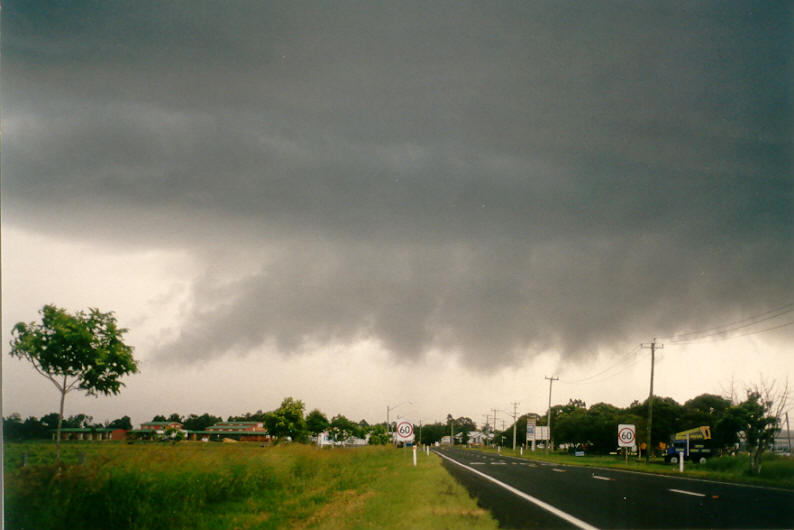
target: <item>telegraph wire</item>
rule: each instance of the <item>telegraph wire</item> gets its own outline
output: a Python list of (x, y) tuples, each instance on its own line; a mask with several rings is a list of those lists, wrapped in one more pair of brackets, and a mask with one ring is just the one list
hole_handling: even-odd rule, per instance
[(705, 340), (708, 336), (685, 341), (672, 341), (672, 345), (682, 345), (697, 344), (711, 342), (714, 340), (727, 340), (762, 333), (789, 326), (794, 325), (794, 321), (792, 321), (759, 330), (752, 330), (742, 333), (734, 334), (717, 339)]
[[(630, 351), (622, 355), (618, 361), (607, 368), (601, 371), (586, 377), (572, 381), (568, 381), (560, 380), (560, 383), (565, 384), (589, 384), (599, 381), (588, 381), (602, 375), (619, 366), (623, 366), (625, 367), (632, 366), (638, 362), (640, 358), (636, 358), (628, 364), (624, 364), (624, 361), (631, 355), (636, 354), (640, 349), (639, 345)], [(605, 380), (614, 377), (614, 374), (602, 379)], [(622, 373), (626, 370), (623, 370), (617, 373)]]
[(709, 329), (678, 334), (666, 339), (668, 342), (677, 343), (699, 340), (715, 336), (725, 335), (734, 331), (774, 319), (791, 312), (794, 311), (794, 301), (757, 315), (720, 325)]

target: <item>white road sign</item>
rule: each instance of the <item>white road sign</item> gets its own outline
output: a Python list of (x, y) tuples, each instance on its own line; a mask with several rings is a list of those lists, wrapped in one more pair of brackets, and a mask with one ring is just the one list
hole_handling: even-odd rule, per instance
[(404, 442), (414, 442), (414, 429), (412, 423), (404, 420), (398, 423), (396, 429), (396, 435), (397, 441)]
[(631, 424), (620, 424), (618, 427), (618, 443), (619, 447), (633, 447), (636, 443), (636, 429), (635, 425)]
[(549, 431), (548, 426), (537, 426), (533, 424), (528, 424), (527, 429), (527, 441), (531, 441), (533, 440), (538, 441), (549, 440)]

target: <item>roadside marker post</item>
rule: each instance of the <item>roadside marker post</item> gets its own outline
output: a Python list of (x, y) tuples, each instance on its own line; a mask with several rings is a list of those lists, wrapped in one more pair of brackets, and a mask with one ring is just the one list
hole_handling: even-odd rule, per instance
[(679, 453), (679, 472), (683, 472), (684, 470), (684, 453), (685, 452), (681, 451)]
[(412, 447), (413, 459), (413, 464), (415, 468), (417, 465), (417, 450), (416, 445), (413, 445)]

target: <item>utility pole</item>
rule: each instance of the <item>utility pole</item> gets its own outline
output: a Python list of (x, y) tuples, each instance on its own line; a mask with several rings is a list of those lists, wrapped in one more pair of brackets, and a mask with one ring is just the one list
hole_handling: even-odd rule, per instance
[(650, 456), (652, 445), (651, 432), (652, 434), (653, 402), (653, 388), (654, 376), (655, 354), (656, 349), (662, 349), (664, 345), (656, 344), (656, 338), (649, 344), (641, 344), (641, 348), (651, 348), (651, 363), (650, 386), (648, 405), (648, 418), (646, 436), (646, 451), (645, 460), (647, 465), (650, 460)]
[(513, 402), (513, 418), (514, 422), (513, 435), (513, 444), (512, 448), (514, 452), (516, 448), (516, 440), (517, 418), (517, 407), (519, 403), (520, 402)]
[(786, 416), (787, 434), (789, 450), (789, 454), (791, 455), (792, 451), (791, 436), (791, 432), (789, 422), (789, 417), (788, 412), (786, 412)]
[(546, 445), (546, 451), (548, 452), (551, 445), (551, 410), (552, 388), (553, 382), (560, 378), (552, 376), (553, 377), (545, 377), (545, 379), (549, 380), (549, 401), (547, 417), (547, 423), (549, 434), (549, 439)]
[(498, 445), (496, 443), (496, 439), (495, 434), (497, 423), (497, 409), (493, 408), (495, 409), (492, 409), (494, 422), (493, 420), (493, 429), (492, 427), (493, 435), (493, 441), (494, 445)]

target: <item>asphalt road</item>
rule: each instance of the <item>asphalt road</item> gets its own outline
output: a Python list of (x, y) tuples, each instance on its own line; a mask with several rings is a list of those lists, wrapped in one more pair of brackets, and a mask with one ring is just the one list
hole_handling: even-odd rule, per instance
[(794, 491), (623, 471), (560, 465), (457, 449), (434, 450), (444, 458), (444, 465), (478, 500), (481, 505), (490, 510), (503, 527), (516, 528), (794, 528)]

